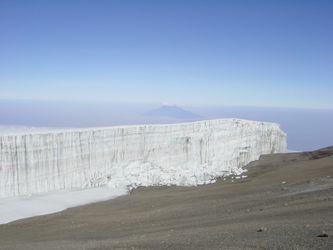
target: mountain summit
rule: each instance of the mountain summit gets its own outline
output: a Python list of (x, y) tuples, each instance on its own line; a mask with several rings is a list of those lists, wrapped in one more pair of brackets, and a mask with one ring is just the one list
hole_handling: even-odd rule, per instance
[(190, 111), (188, 111), (182, 108), (175, 105), (162, 105), (162, 106), (156, 109), (151, 110), (145, 113), (146, 116), (159, 117), (164, 117), (180, 119), (191, 120), (203, 118), (201, 116)]

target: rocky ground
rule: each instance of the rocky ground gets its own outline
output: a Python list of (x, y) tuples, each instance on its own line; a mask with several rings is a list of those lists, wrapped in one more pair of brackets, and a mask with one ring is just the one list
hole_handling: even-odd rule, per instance
[(0, 226), (0, 249), (333, 249), (333, 147), (311, 152), (267, 155), (247, 166), (247, 178), (229, 177), (214, 184), (197, 187), (165, 187), (139, 188), (129, 195), (108, 201), (70, 209), (59, 213), (22, 220)]

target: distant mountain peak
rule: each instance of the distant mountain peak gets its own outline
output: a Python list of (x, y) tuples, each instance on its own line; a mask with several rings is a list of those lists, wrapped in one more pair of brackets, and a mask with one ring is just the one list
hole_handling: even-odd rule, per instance
[(160, 117), (164, 117), (180, 119), (187, 120), (193, 120), (202, 118), (201, 116), (190, 111), (184, 109), (176, 105), (170, 104), (166, 104), (164, 103), (161, 107), (151, 110), (145, 113), (146, 116)]

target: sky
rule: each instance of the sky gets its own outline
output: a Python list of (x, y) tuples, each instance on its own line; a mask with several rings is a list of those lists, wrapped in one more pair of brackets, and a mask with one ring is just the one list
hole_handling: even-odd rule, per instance
[(294, 0), (212, 1), (207, 0), (129, 1), (75, 1), (71, 0), (61, 1), (31, 1), (0, 0), (0, 100), (37, 100), (95, 102), (114, 102), (131, 103), (164, 102), (182, 105), (233, 105), (333, 109), (333, 17), (333, 1)]

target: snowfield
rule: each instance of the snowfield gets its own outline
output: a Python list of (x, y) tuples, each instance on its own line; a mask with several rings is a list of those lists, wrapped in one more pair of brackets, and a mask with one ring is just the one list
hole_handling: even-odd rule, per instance
[(127, 189), (115, 189), (104, 186), (102, 187), (87, 189), (64, 191), (65, 190), (42, 194), (27, 196), (4, 198), (0, 199), (0, 224), (2, 224), (21, 219), (35, 216), (48, 214), (58, 212), (68, 208), (82, 205), (95, 202), (107, 200), (123, 195), (127, 193)]

